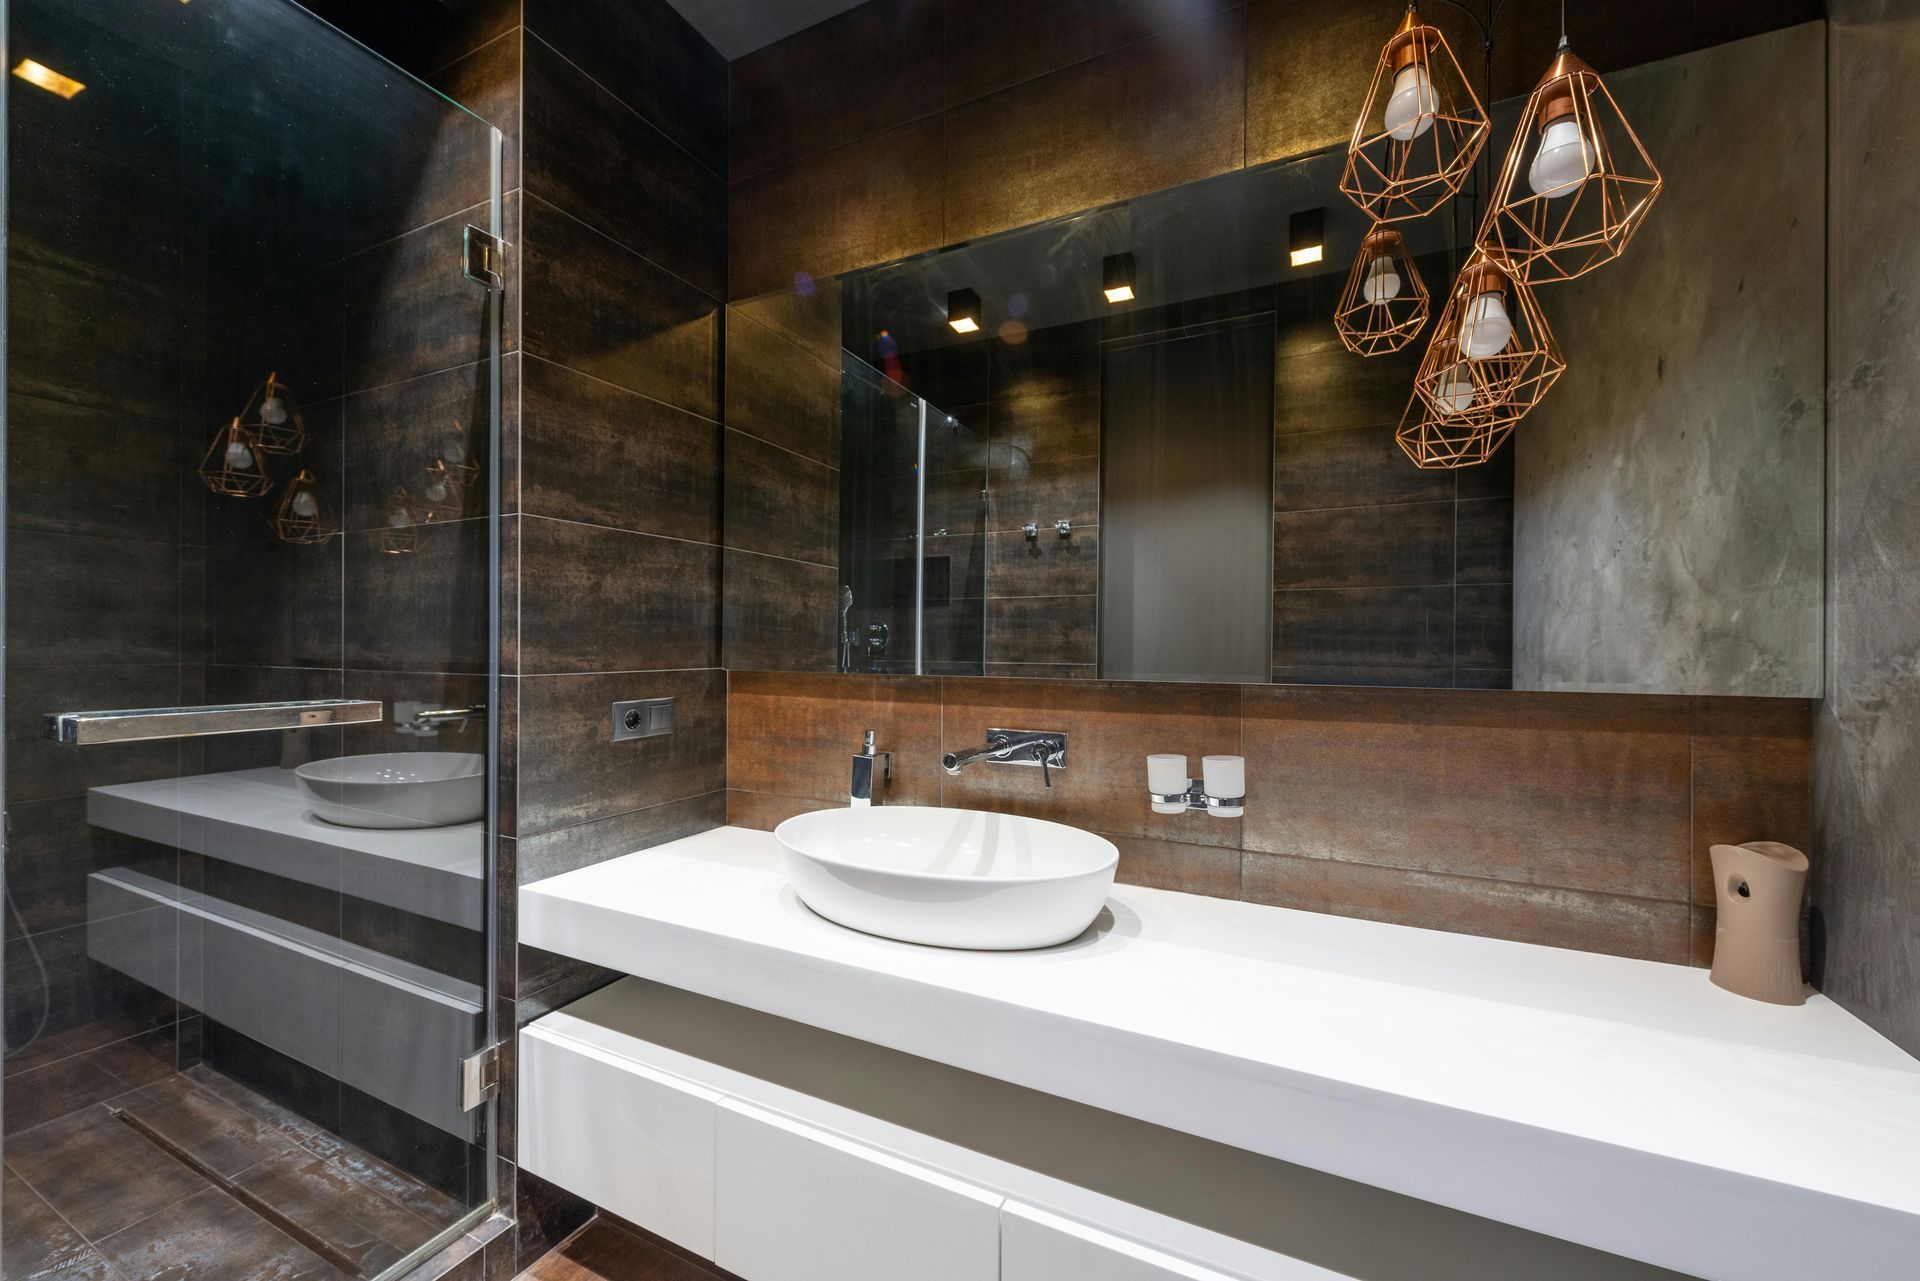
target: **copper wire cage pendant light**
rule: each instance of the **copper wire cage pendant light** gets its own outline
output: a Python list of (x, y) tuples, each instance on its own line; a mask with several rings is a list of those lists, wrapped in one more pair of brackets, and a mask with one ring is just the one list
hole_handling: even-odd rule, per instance
[(264, 495), (273, 487), (263, 449), (255, 435), (236, 416), (216, 434), (197, 470), (199, 476), (213, 493), (235, 498), (256, 498)]
[(317, 479), (311, 470), (302, 468), (287, 484), (272, 523), (277, 537), (284, 542), (307, 545), (326, 543), (339, 531), (326, 520), (322, 507)]
[(1598, 73), (1573, 53), (1564, 29), (1555, 57), (1526, 104), (1477, 237), (1477, 247), (1529, 285), (1571, 280), (1617, 258), (1643, 223), (1662, 189), (1662, 177)]
[(1347, 279), (1335, 315), (1336, 332), (1348, 350), (1365, 357), (1396, 352), (1410, 344), (1424, 326), (1430, 314), (1430, 297), (1401, 232), (1377, 223), (1365, 237)]
[(1340, 189), (1377, 222), (1394, 222), (1428, 215), (1458, 192), (1468, 177), (1489, 133), (1489, 120), (1440, 30), (1422, 21), (1416, 4), (1409, 3), (1404, 19), (1382, 51), (1351, 137)]
[(1414, 394), (1396, 436), (1403, 451), (1421, 468), (1458, 468), (1486, 461), (1541, 399), (1566, 367), (1558, 345), (1529, 286), (1483, 253), (1476, 252), (1464, 267), (1433, 330), (1433, 335), (1415, 378)]

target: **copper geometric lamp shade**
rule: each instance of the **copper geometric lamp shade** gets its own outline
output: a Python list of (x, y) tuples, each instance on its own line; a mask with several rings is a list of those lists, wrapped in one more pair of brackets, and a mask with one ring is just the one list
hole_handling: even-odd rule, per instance
[(1487, 463), (1511, 434), (1516, 424), (1510, 422), (1503, 427), (1488, 428), (1435, 415), (1422, 398), (1416, 394), (1410, 400), (1396, 434), (1396, 440), (1402, 450), (1419, 468), (1429, 470), (1459, 469)]
[(262, 447), (254, 434), (236, 417), (217, 433), (196, 471), (212, 492), (232, 497), (253, 498), (264, 495), (272, 486)]
[(307, 442), (304, 420), (290, 391), (277, 377), (277, 372), (271, 372), (255, 389), (238, 417), (254, 435), (262, 450), (268, 453), (295, 454), (303, 450)]
[(1430, 298), (1402, 234), (1378, 223), (1363, 239), (1336, 310), (1335, 326), (1342, 343), (1351, 351), (1365, 357), (1399, 351), (1413, 341), (1429, 318)]
[(1395, 222), (1429, 214), (1457, 193), (1471, 171), (1489, 132), (1489, 121), (1439, 29), (1424, 23), (1411, 2), (1404, 20), (1383, 49), (1352, 134), (1340, 189), (1377, 222)]
[(397, 487), (383, 513), (379, 544), (383, 552), (390, 555), (405, 555), (417, 553), (419, 545), (418, 524), (420, 517), (405, 487)]
[(1597, 72), (1575, 55), (1563, 34), (1555, 59), (1527, 102), (1477, 239), (1479, 249), (1502, 263), (1515, 278), (1533, 284), (1571, 280), (1619, 256), (1647, 216), (1662, 188), (1661, 176)]
[(276, 536), (285, 542), (297, 544), (320, 544), (331, 539), (337, 531), (326, 519), (322, 509), (317, 480), (310, 470), (303, 468), (287, 484), (273, 521)]
[(1415, 395), (1398, 433), (1401, 446), (1420, 467), (1457, 467), (1485, 461), (1544, 396), (1566, 367), (1546, 320), (1529, 286), (1478, 252), (1464, 268), (1436, 325), (1415, 379)]

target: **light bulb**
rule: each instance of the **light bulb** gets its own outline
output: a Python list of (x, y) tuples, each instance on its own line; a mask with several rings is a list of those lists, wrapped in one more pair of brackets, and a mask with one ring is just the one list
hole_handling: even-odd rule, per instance
[(1460, 327), (1459, 344), (1462, 353), (1472, 359), (1486, 359), (1505, 349), (1512, 337), (1512, 327), (1500, 290), (1494, 289), (1478, 294), (1468, 304)]
[(317, 502), (311, 491), (302, 490), (295, 494), (291, 503), (291, 510), (297, 515), (303, 518), (312, 518), (317, 514), (318, 508)]
[(1363, 280), (1361, 293), (1365, 301), (1371, 304), (1382, 305), (1399, 296), (1403, 282), (1396, 269), (1392, 258), (1385, 254), (1372, 259)]
[(282, 425), (288, 420), (289, 413), (283, 401), (276, 395), (263, 400), (260, 413), (261, 421), (268, 425)]
[(1570, 115), (1556, 120), (1546, 127), (1529, 171), (1529, 183), (1535, 194), (1551, 197), (1572, 194), (1591, 174), (1593, 157), (1576, 119)]
[(252, 449), (246, 441), (239, 439), (231, 439), (224, 450), (227, 467), (237, 471), (247, 471), (252, 469), (254, 462)]
[(1474, 386), (1470, 370), (1464, 362), (1457, 362), (1442, 373), (1436, 388), (1435, 400), (1442, 412), (1448, 415), (1456, 415), (1466, 412), (1474, 403)]
[(1406, 142), (1422, 135), (1431, 128), (1437, 108), (1437, 98), (1425, 65), (1416, 61), (1395, 74), (1392, 93), (1384, 112), (1384, 125), (1391, 136), (1399, 141)]

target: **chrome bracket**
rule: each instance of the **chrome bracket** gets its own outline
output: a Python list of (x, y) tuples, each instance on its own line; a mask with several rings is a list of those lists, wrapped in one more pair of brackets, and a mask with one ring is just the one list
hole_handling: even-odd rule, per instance
[(464, 228), (462, 262), (462, 271), (466, 279), (494, 292), (504, 291), (505, 285), (505, 265), (506, 241), (470, 224)]
[(461, 1106), (463, 1111), (471, 1111), (496, 1096), (499, 1088), (499, 1044), (493, 1044), (461, 1060)]

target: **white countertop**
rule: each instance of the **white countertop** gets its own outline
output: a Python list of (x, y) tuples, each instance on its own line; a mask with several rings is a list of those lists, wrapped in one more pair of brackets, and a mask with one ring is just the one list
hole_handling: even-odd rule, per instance
[(332, 824), (313, 816), (291, 769), (263, 768), (91, 788), (88, 793), (87, 821), (96, 826), (376, 902), (477, 931), (485, 925), (485, 836), (482, 822), (415, 830), (358, 829)]
[(1097, 925), (1077, 942), (1035, 953), (977, 953), (913, 946), (862, 935), (813, 916), (790, 892), (772, 834), (726, 827), (521, 888), (520, 942), (1303, 1165), (1703, 1277), (1743, 1281), (1915, 1277), (1920, 1257), (1920, 1064), (1822, 996), (1800, 1007), (1762, 1006), (1716, 989), (1699, 970), (1118, 885)]

